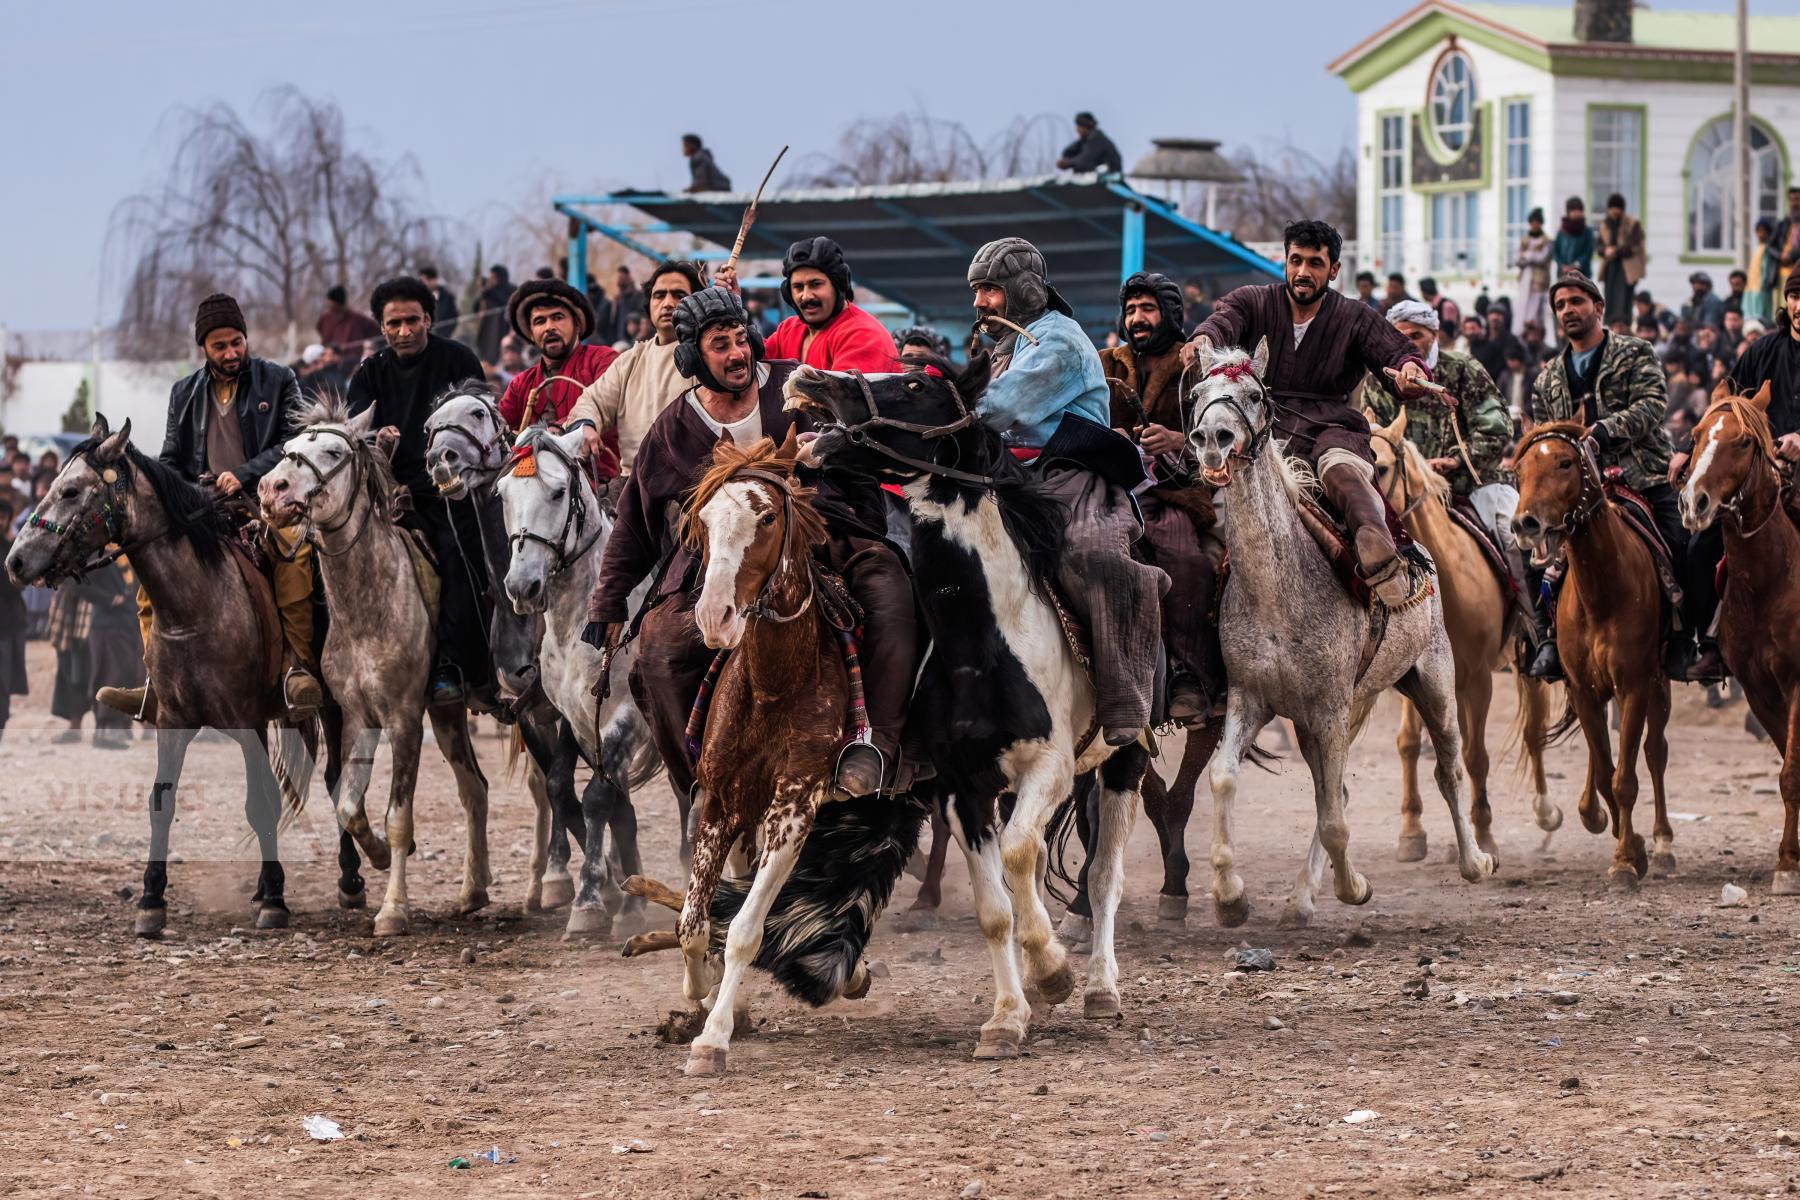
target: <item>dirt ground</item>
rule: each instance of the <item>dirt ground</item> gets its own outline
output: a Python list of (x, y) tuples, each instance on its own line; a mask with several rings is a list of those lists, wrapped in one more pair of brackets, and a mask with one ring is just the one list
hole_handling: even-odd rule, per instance
[[(496, 903), (472, 920), (446, 919), (461, 874), (462, 818), (442, 760), (428, 747), (421, 789), (413, 937), (376, 942), (370, 914), (335, 907), (332, 816), (317, 790), (303, 829), (284, 841), (294, 927), (269, 934), (246, 929), (255, 868), (244, 862), (240, 764), (219, 740), (196, 743), (178, 803), (169, 935), (153, 943), (132, 938), (130, 900), (140, 883), (151, 743), (116, 752), (50, 743), (48, 655), (34, 643), (32, 687), (0, 747), (0, 1194), (128, 1197), (282, 1195), (832, 1196), (1770, 1195), (1795, 1191), (1800, 1162), (1791, 1001), (1800, 958), (1800, 903), (1767, 894), (1780, 813), (1773, 751), (1741, 732), (1743, 705), (1710, 712), (1697, 689), (1679, 688), (1670, 778), (1680, 868), (1628, 895), (1604, 886), (1610, 842), (1582, 831), (1574, 809), (1581, 765), (1574, 744), (1554, 752), (1554, 794), (1568, 818), (1545, 852), (1510, 766), (1496, 773), (1501, 875), (1471, 887), (1443, 859), (1448, 817), (1427, 798), (1433, 854), (1420, 865), (1392, 861), (1398, 823), (1390, 707), (1353, 751), (1353, 847), (1376, 892), (1361, 910), (1323, 898), (1314, 929), (1289, 933), (1273, 927), (1311, 827), (1310, 788), (1298, 763), (1246, 778), (1237, 829), (1254, 913), (1242, 930), (1216, 929), (1205, 894), (1210, 805), (1203, 796), (1189, 837), (1196, 901), (1185, 932), (1157, 925), (1154, 837), (1140, 821), (1119, 938), (1125, 1018), (1093, 1024), (1066, 1005), (1035, 1030), (1024, 1058), (998, 1065), (969, 1058), (991, 1003), (991, 976), (956, 854), (940, 929), (902, 933), (895, 918), (917, 885), (906, 879), (870, 953), (881, 963), (870, 998), (810, 1011), (756, 981), (753, 1032), (735, 1043), (727, 1077), (693, 1082), (651, 1028), (681, 997), (677, 956), (621, 960), (616, 943), (565, 942), (560, 915), (522, 913), (532, 808), (518, 780), (496, 782), (491, 820)], [(677, 883), (671, 795), (659, 784), (637, 798), (649, 870)], [(1239, 945), (1271, 948), (1278, 970), (1241, 975), (1230, 961)], [(312, 1141), (302, 1123), (316, 1113), (339, 1123), (344, 1140)], [(483, 735), (478, 747), (491, 776), (501, 776), (502, 742)], [(1718, 906), (1725, 883), (1749, 890), (1743, 907)], [(1494, 736), (1511, 714), (1511, 687), (1502, 680)]]

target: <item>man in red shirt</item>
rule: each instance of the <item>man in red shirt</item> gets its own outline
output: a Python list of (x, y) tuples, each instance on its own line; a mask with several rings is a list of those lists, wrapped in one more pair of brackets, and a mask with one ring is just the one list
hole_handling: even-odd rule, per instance
[[(541, 356), (535, 364), (513, 376), (500, 400), (499, 410), (509, 429), (517, 432), (534, 423), (560, 425), (583, 391), (603, 374), (619, 354), (609, 347), (584, 344), (582, 340), (593, 328), (593, 312), (585, 296), (560, 279), (535, 279), (517, 288), (508, 304), (509, 321), (516, 334), (536, 346)], [(603, 450), (594, 466), (600, 479), (610, 479), (618, 473), (619, 459), (617, 432), (610, 432), (602, 438)]]
[[(783, 262), (783, 298), (798, 315), (784, 319), (767, 341), (767, 360), (794, 360), (820, 369), (882, 373), (900, 370), (891, 336), (880, 322), (855, 304), (850, 270), (840, 247), (829, 238), (817, 237), (793, 243)], [(721, 271), (716, 281), (737, 291), (735, 272)]]

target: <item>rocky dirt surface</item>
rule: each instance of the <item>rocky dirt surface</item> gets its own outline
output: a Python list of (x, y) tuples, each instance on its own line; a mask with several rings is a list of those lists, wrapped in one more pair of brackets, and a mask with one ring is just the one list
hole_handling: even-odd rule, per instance
[[(1568, 818), (1545, 852), (1510, 768), (1496, 773), (1501, 875), (1469, 887), (1441, 857), (1449, 820), (1427, 799), (1433, 855), (1420, 865), (1392, 861), (1398, 823), (1389, 708), (1353, 752), (1353, 847), (1376, 892), (1360, 910), (1324, 898), (1312, 930), (1273, 927), (1311, 825), (1310, 787), (1297, 763), (1245, 778), (1238, 850), (1255, 907), (1244, 929), (1214, 928), (1206, 895), (1207, 800), (1189, 832), (1196, 900), (1185, 931), (1156, 923), (1154, 838), (1140, 822), (1120, 935), (1124, 1019), (1094, 1024), (1066, 1005), (1036, 1028), (1024, 1058), (1000, 1064), (971, 1061), (975, 1032), (991, 1008), (990, 974), (957, 855), (938, 928), (901, 932), (910, 879), (871, 948), (877, 975), (870, 998), (810, 1011), (756, 983), (753, 1031), (734, 1044), (729, 1075), (697, 1082), (680, 1074), (685, 1052), (651, 1032), (681, 993), (677, 957), (621, 960), (616, 942), (565, 942), (559, 915), (522, 912), (532, 809), (518, 780), (501, 781), (502, 742), (479, 739), (494, 788), (495, 904), (467, 921), (447, 918), (460, 877), (463, 819), (442, 760), (428, 747), (421, 791), (413, 937), (374, 940), (369, 913), (336, 908), (329, 806), (316, 791), (303, 828), (284, 842), (294, 927), (265, 934), (248, 929), (254, 868), (244, 861), (240, 769), (233, 748), (214, 739), (195, 745), (181, 795), (168, 936), (151, 943), (130, 936), (153, 754), (147, 742), (121, 752), (51, 744), (46, 660), (35, 644), (33, 689), (0, 746), (0, 1193), (126, 1197), (284, 1195), (834, 1196), (1752, 1196), (1793, 1192), (1800, 1173), (1793, 1009), (1800, 903), (1767, 894), (1780, 813), (1773, 750), (1741, 733), (1742, 706), (1710, 712), (1695, 689), (1679, 689), (1670, 774), (1679, 870), (1625, 894), (1604, 885), (1610, 842), (1583, 832), (1573, 810), (1582, 766), (1573, 743), (1554, 752), (1554, 791)], [(660, 783), (637, 797), (650, 871), (677, 882), (670, 795)], [(1240, 946), (1272, 951), (1274, 971), (1235, 970)], [(311, 1116), (336, 1122), (341, 1141), (309, 1137)], [(1495, 738), (1510, 713), (1511, 686), (1501, 686)], [(1741, 905), (1721, 907), (1725, 884), (1747, 889)]]

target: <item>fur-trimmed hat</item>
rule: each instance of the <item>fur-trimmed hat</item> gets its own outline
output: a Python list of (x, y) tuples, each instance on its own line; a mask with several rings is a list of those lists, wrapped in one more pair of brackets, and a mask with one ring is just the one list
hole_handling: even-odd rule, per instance
[(237, 301), (225, 293), (215, 293), (204, 299), (198, 307), (195, 325), (195, 344), (203, 344), (210, 333), (221, 327), (229, 327), (247, 335), (247, 325)]
[(562, 307), (571, 312), (577, 326), (575, 340), (580, 341), (592, 331), (595, 323), (592, 307), (584, 295), (562, 280), (553, 279), (534, 279), (519, 286), (514, 292), (508, 303), (508, 318), (513, 331), (526, 342), (531, 342), (528, 327), (531, 310), (544, 304)]

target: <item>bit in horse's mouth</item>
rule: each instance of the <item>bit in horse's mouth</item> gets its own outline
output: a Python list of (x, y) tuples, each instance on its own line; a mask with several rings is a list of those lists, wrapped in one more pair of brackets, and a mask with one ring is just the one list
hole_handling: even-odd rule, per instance
[(460, 476), (453, 476), (448, 479), (442, 480), (434, 480), (434, 486), (440, 495), (449, 499), (460, 499), (465, 489), (465, 485)]
[(1212, 487), (1226, 487), (1231, 483), (1232, 477), (1230, 466), (1228, 464), (1218, 468), (1202, 467), (1200, 473), (1204, 481)]

